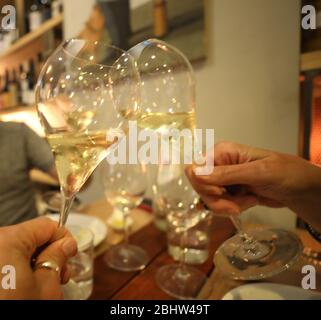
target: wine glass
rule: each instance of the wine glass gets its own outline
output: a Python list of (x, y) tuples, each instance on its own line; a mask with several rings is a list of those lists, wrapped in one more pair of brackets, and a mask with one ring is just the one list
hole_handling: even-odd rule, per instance
[(148, 257), (145, 251), (141, 248), (135, 245), (129, 243), (129, 227), (128, 218), (131, 210), (139, 206), (143, 199), (147, 188), (146, 169), (143, 164), (110, 164), (105, 167), (104, 180), (104, 188), (106, 197), (113, 207), (120, 210), (123, 215), (123, 221), (124, 239), (122, 243), (111, 247), (105, 255), (104, 259), (107, 264), (112, 268), (123, 271), (132, 271), (144, 269), (148, 261)]
[(71, 39), (62, 43), (49, 58), (42, 69), (36, 87), (36, 98), (38, 114), (54, 156), (63, 199), (59, 222), (60, 227), (66, 223), (70, 207), (75, 196), (91, 174), (108, 153), (108, 148), (119, 140), (120, 135), (113, 134), (126, 127), (128, 113), (137, 111), (139, 100), (140, 80), (134, 59), (126, 52), (115, 47), (101, 43), (97, 41), (93, 42), (81, 39)]
[(171, 226), (175, 226), (178, 235), (180, 233), (179, 250), (179, 263), (172, 264), (161, 267), (156, 274), (156, 281), (159, 287), (171, 296), (181, 299), (188, 299), (205, 298), (209, 291), (209, 285), (206, 292), (204, 286), (207, 280), (207, 276), (203, 272), (196, 268), (186, 264), (186, 260), (188, 236), (188, 230), (195, 226), (210, 213), (204, 210), (199, 210), (199, 197), (188, 181), (184, 173), (184, 165), (160, 165), (158, 172), (158, 182), (158, 194), (162, 196), (162, 200), (167, 211), (167, 219)]
[[(176, 139), (173, 133), (175, 129), (179, 130), (188, 129), (193, 132), (195, 125), (195, 79), (192, 67), (187, 58), (178, 50), (166, 42), (156, 39), (149, 39), (136, 45), (127, 51), (136, 59), (141, 79), (141, 101), (139, 111), (133, 115), (133, 120), (136, 120), (139, 128), (153, 130), (158, 133), (158, 145), (167, 140), (170, 150), (169, 154), (165, 152), (158, 152), (158, 163), (170, 163), (178, 155), (178, 161), (182, 161), (182, 155), (186, 154), (189, 158), (188, 152), (182, 146), (182, 139)], [(149, 181), (153, 191), (153, 204), (156, 226), (163, 231), (166, 224), (166, 217), (159, 211), (160, 209), (156, 207), (159, 200), (157, 193), (157, 184), (156, 182), (158, 169), (157, 165), (149, 164), (147, 168)], [(188, 145), (191, 146), (192, 139), (190, 136)]]
[[(183, 166), (174, 164), (192, 162), (192, 156), (190, 152), (196, 147), (194, 136), (195, 122), (195, 78), (192, 66), (183, 53), (166, 42), (155, 39), (149, 39), (138, 44), (127, 51), (136, 59), (141, 78), (141, 103), (139, 112), (135, 114), (139, 128), (155, 130), (162, 140), (169, 140), (171, 149), (169, 155), (162, 151), (159, 157), (160, 166), (154, 170), (152, 182), (155, 195), (153, 199), (165, 205), (168, 213), (179, 210), (181, 215), (185, 216), (186, 224), (188, 220), (188, 216), (194, 205), (194, 195), (190, 198), (187, 191), (190, 187), (184, 176)], [(157, 272), (156, 280), (159, 286), (170, 295), (180, 298), (196, 298), (206, 279), (206, 275), (197, 269), (185, 265), (184, 250), (182, 250), (181, 263), (163, 267)], [(177, 170), (178, 174), (171, 184), (160, 190), (159, 181), (159, 174), (167, 170)], [(192, 134), (186, 139), (176, 133), (188, 130)], [(183, 247), (186, 236), (186, 230), (184, 231), (181, 239)], [(170, 163), (175, 167), (165, 166)], [(174, 191), (174, 186), (180, 190)], [(162, 192), (162, 199), (159, 198)], [(194, 150), (194, 155), (198, 152)], [(158, 179), (156, 184), (154, 179)]]
[[(163, 41), (155, 39), (150, 39), (140, 43), (128, 50), (128, 51), (136, 60), (141, 79), (141, 101), (139, 111), (134, 114), (140, 128), (155, 130), (161, 137), (166, 138), (173, 133), (173, 129), (181, 130), (188, 129), (193, 133), (195, 126), (195, 78), (192, 66), (188, 60), (178, 49)], [(175, 135), (171, 135), (171, 141), (175, 140)]]
[(246, 233), (243, 228), (242, 223), (239, 217), (233, 216), (231, 219), (237, 230), (237, 234), (223, 243), (218, 249), (215, 254), (214, 259), (215, 266), (223, 273), (237, 280), (257, 280), (271, 277), (291, 267), (298, 259), (301, 256), (303, 247), (301, 241), (295, 233), (286, 230), (274, 228), (248, 231)]

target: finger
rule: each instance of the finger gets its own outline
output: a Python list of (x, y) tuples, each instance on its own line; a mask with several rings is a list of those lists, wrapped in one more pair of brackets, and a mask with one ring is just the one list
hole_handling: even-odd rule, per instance
[(226, 191), (225, 188), (215, 186), (208, 184), (209, 185), (194, 183), (192, 183), (192, 185), (196, 192), (200, 194), (211, 196), (222, 196), (224, 195)]
[(240, 196), (234, 196), (229, 200), (232, 201), (239, 207), (240, 212), (242, 212), (246, 210), (259, 204), (258, 198), (256, 196), (252, 195), (244, 195)]
[(244, 145), (231, 142), (220, 142), (214, 145), (214, 161), (215, 165), (227, 165), (238, 164), (257, 160), (262, 159), (271, 155), (271, 151), (263, 149), (251, 147)]
[(236, 215), (240, 213), (240, 211), (237, 205), (231, 201), (213, 196), (201, 195), (202, 200), (206, 203), (207, 207), (216, 214), (227, 215)]
[(70, 234), (68, 230), (63, 227), (58, 228), (58, 223), (49, 218), (45, 217), (41, 217), (39, 218), (33, 219), (23, 223), (17, 225), (13, 227), (16, 234), (19, 234), (19, 238), (22, 239), (21, 243), (24, 247), (22, 251), (26, 253), (28, 259), (35, 254), (36, 249), (49, 244), (58, 240)]
[(234, 215), (239, 214), (249, 208), (253, 207), (258, 204), (258, 198), (252, 195), (234, 196), (233, 197), (227, 196), (225, 197), (209, 196), (201, 194), (201, 198), (206, 204), (214, 213), (221, 214), (229, 214)]
[(188, 177), (188, 178), (193, 187), (197, 192), (201, 192), (212, 195), (222, 195), (226, 192), (225, 188), (219, 187), (221, 186), (209, 185), (208, 184), (204, 185), (200, 184), (198, 180), (195, 177), (193, 172), (193, 168), (194, 167), (190, 166), (185, 169), (186, 176)]
[(62, 268), (61, 275), (61, 282), (62, 284), (66, 284), (69, 280), (71, 275), (70, 267), (69, 269), (68, 265), (64, 265)]
[(44, 245), (50, 241), (55, 235), (57, 231), (58, 227), (57, 222), (45, 217), (33, 219), (28, 221), (17, 225), (13, 227), (15, 233), (24, 241), (21, 241), (21, 245), (24, 246), (23, 250), (27, 255), (29, 259), (34, 252), (35, 252), (36, 248)]
[(254, 162), (239, 164), (235, 165), (219, 166), (215, 166), (213, 172), (209, 175), (195, 175), (193, 167), (193, 177), (197, 183), (202, 184), (210, 184), (218, 186), (235, 185), (243, 184), (250, 185), (254, 185), (261, 182), (264, 177), (261, 171), (261, 166)]
[(282, 202), (275, 200), (270, 199), (262, 197), (258, 197), (258, 200), (259, 204), (265, 206), (273, 208), (281, 208), (285, 206)]
[(47, 261), (51, 261), (57, 264), (60, 270), (59, 274), (53, 270), (44, 269), (40, 268), (35, 270), (35, 273), (39, 281), (44, 280), (44, 278), (49, 279), (52, 281), (60, 281), (61, 271), (63, 270), (63, 266), (68, 262), (66, 261), (77, 253), (77, 244), (75, 240), (71, 236), (67, 236), (51, 244), (44, 250), (40, 253), (37, 259), (37, 263)]

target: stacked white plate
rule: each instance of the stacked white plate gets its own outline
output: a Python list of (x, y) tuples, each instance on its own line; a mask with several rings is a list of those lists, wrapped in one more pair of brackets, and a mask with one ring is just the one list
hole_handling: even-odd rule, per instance
[[(93, 233), (94, 237), (94, 246), (98, 245), (106, 238), (107, 234), (107, 227), (105, 223), (100, 219), (92, 216), (84, 215), (86, 214), (75, 213), (71, 212), (68, 217), (67, 224), (66, 222), (66, 227), (68, 230), (68, 226), (78, 226), (84, 228), (88, 228)], [(49, 214), (48, 217), (55, 221), (59, 221), (59, 214)]]

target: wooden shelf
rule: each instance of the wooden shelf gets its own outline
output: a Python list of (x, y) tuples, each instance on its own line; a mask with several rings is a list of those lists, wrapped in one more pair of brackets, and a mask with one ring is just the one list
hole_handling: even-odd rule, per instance
[(33, 104), (31, 105), (24, 105), (9, 107), (0, 109), (0, 117), (3, 114), (8, 114), (18, 112), (24, 111), (28, 111), (35, 110), (35, 105)]
[(0, 55), (0, 59), (2, 59), (25, 46), (31, 42), (45, 34), (48, 31), (56, 27), (61, 24), (62, 24), (63, 20), (63, 16), (62, 14), (60, 15), (55, 17), (45, 22), (37, 29), (33, 31), (28, 33), (20, 38), (14, 43), (4, 52)]
[(315, 69), (321, 69), (321, 50), (317, 50), (319, 51), (314, 51), (301, 54), (301, 71), (307, 71)]

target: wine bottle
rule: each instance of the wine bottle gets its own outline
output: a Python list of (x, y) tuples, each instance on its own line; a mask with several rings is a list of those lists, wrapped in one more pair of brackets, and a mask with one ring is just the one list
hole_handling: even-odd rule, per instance
[(11, 78), (9, 82), (9, 86), (10, 102), (10, 106), (17, 106), (19, 102), (18, 93), (18, 86), (17, 82), (16, 73), (14, 69), (13, 70), (11, 76)]
[(29, 66), (27, 74), (27, 81), (28, 85), (27, 96), (27, 104), (33, 104), (34, 102), (34, 87), (36, 83), (35, 67), (34, 63), (32, 59), (30, 59), (29, 62)]
[(51, 10), (51, 1), (49, 0), (40, 0), (41, 6), (40, 11), (41, 9), (42, 16), (42, 20), (43, 22), (51, 18), (52, 15)]
[(29, 11), (29, 29), (30, 31), (34, 31), (36, 29), (42, 24), (43, 20), (42, 11), (41, 13), (39, 2), (37, 1), (33, 1)]
[(42, 53), (38, 53), (37, 57), (37, 61), (35, 67), (35, 78), (37, 79), (39, 76), (41, 70), (44, 64), (44, 58)]
[(9, 92), (9, 72), (6, 68), (5, 72), (4, 83), (3, 87), (2, 94), (3, 107), (6, 108), (10, 106), (10, 102), (11, 100)]
[(62, 12), (62, 1), (60, 0), (53, 0), (51, 4), (52, 17), (55, 17), (61, 14)]
[(19, 77), (21, 92), (21, 100), (22, 104), (28, 104), (28, 92), (29, 86), (27, 78), (28, 67), (28, 63), (27, 61), (25, 62), (19, 66)]
[(167, 34), (168, 30), (167, 9), (167, 5), (166, 0), (154, 0), (154, 35), (157, 37), (163, 37)]

